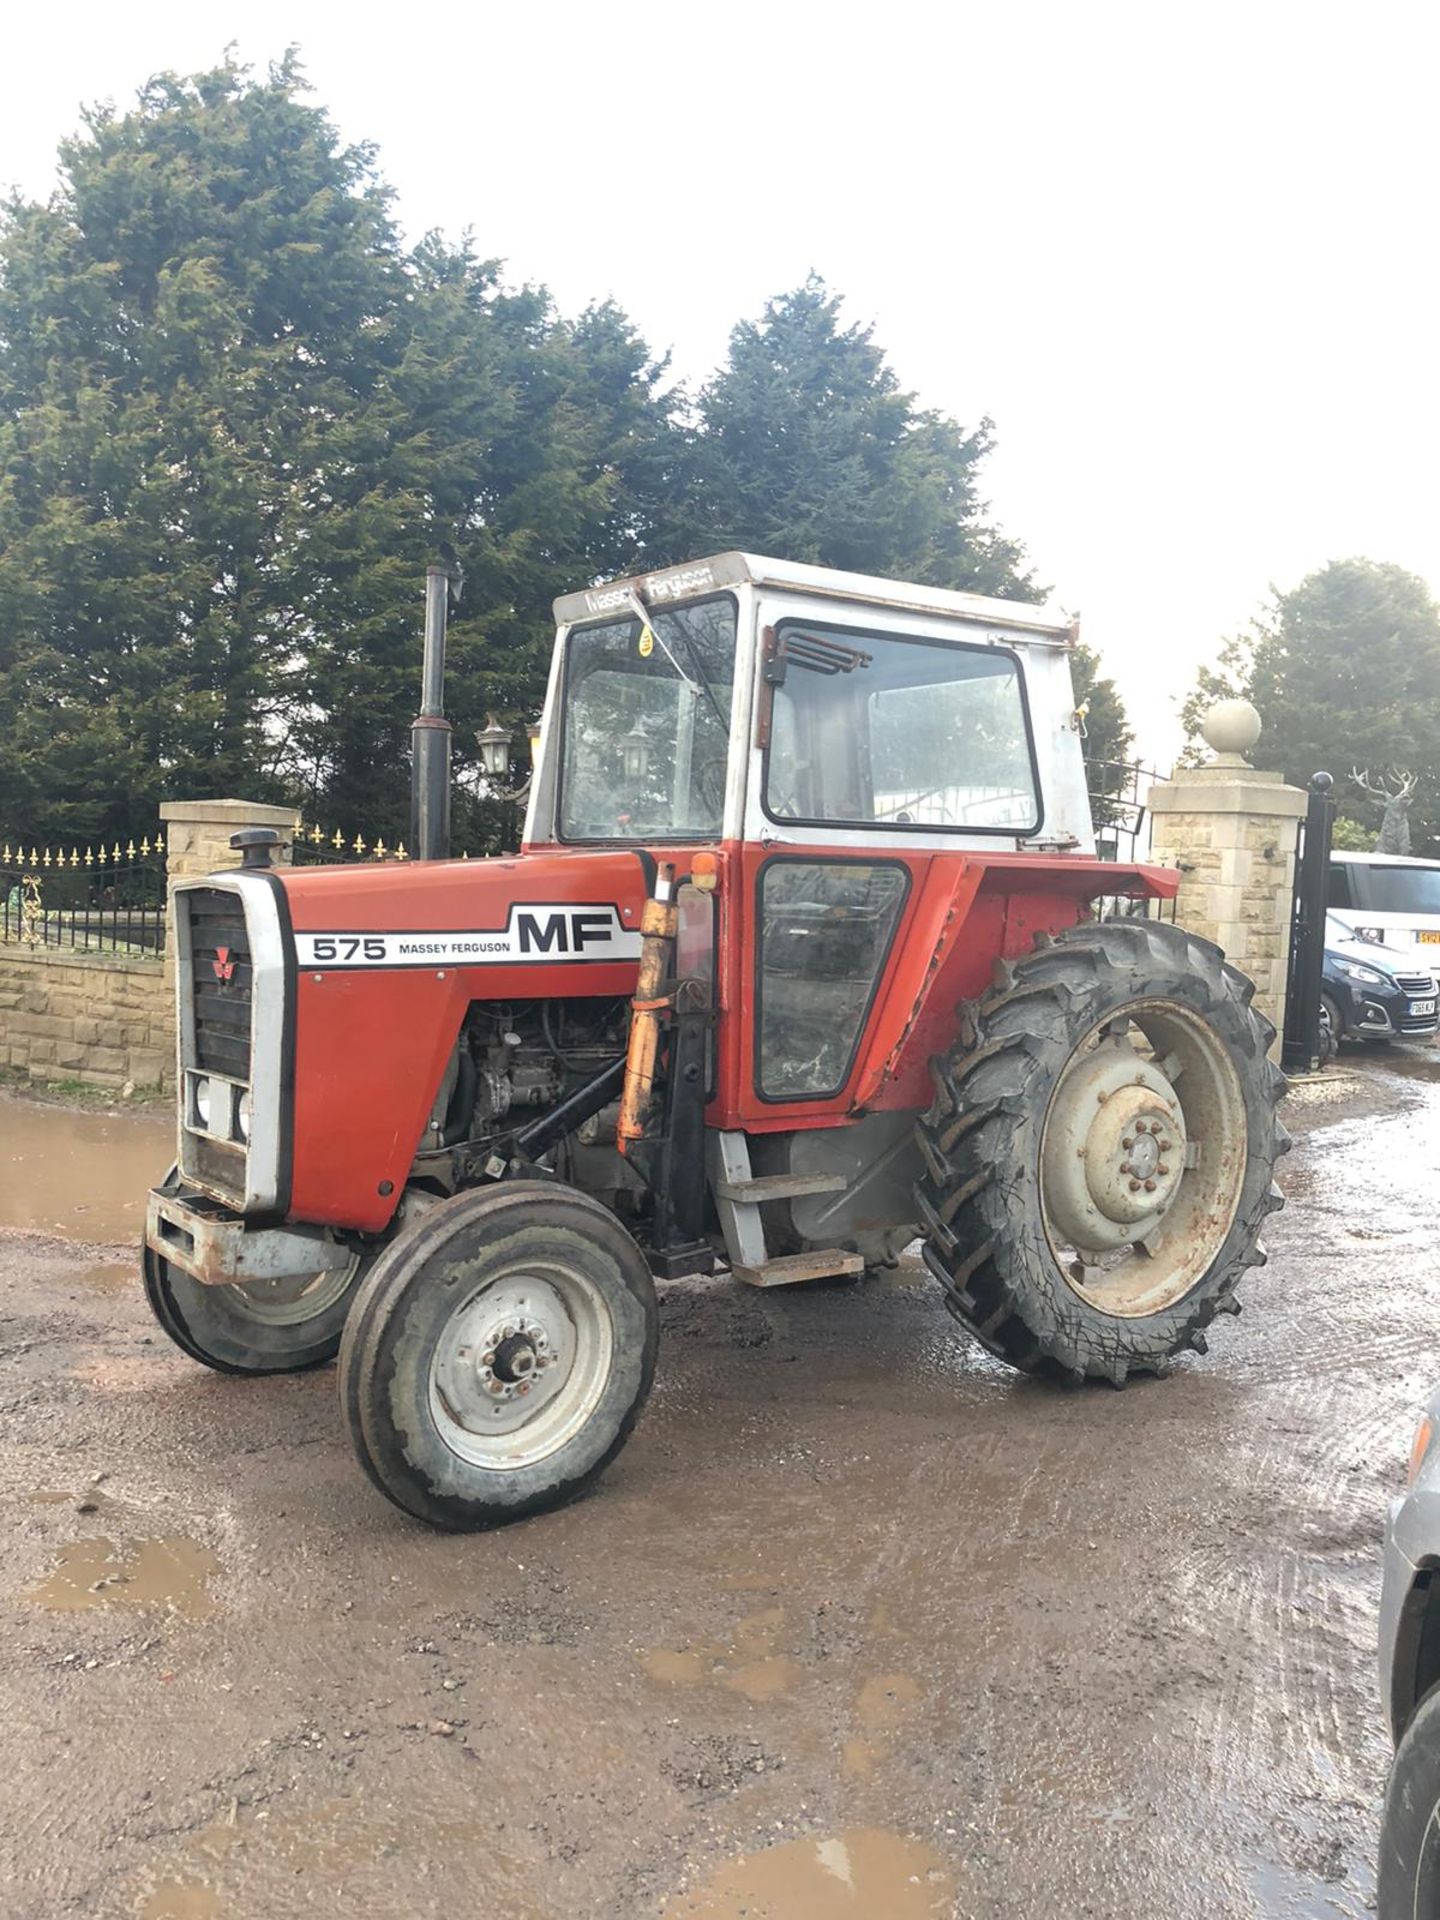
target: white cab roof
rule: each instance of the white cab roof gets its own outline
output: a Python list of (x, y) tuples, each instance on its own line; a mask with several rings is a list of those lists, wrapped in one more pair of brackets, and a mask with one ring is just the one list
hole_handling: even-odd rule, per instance
[(1052, 604), (1041, 606), (737, 552), (728, 552), (679, 566), (633, 576), (556, 598), (553, 611), (559, 626), (627, 612), (632, 592), (653, 609), (743, 583), (802, 594), (956, 619), (1023, 633), (1036, 640), (1061, 645), (1073, 644), (1079, 626), (1075, 618)]

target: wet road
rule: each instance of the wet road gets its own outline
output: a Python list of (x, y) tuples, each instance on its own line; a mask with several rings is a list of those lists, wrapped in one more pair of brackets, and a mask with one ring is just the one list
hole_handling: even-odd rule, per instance
[[(164, 1157), (164, 1129), (0, 1102), (0, 1185), (11, 1220), (62, 1224), (73, 1241), (0, 1231), (0, 1485), (8, 1526), (0, 1589), (0, 1868), (8, 1920), (75, 1914), (167, 1920), (261, 1920), (313, 1910), (375, 1919), (473, 1915), (495, 1920), (894, 1920), (1363, 1915), (1369, 1898), (1377, 1800), (1386, 1758), (1372, 1674), (1380, 1526), (1420, 1401), (1440, 1374), (1440, 1059), (1416, 1054), (1357, 1064), (1292, 1107), (1291, 1206), (1270, 1225), (1271, 1265), (1248, 1279), (1245, 1312), (1167, 1382), (1077, 1392), (1032, 1386), (961, 1342), (918, 1268), (849, 1290), (754, 1294), (721, 1280), (668, 1287), (660, 1381), (634, 1441), (591, 1499), (489, 1538), (443, 1538), (404, 1521), (363, 1483), (339, 1428), (332, 1374), (247, 1383), (205, 1374), (152, 1330), (123, 1249), (77, 1242), (115, 1230), (115, 1167)], [(68, 1152), (69, 1179), (40, 1206), (33, 1145), (48, 1125), (45, 1167)]]

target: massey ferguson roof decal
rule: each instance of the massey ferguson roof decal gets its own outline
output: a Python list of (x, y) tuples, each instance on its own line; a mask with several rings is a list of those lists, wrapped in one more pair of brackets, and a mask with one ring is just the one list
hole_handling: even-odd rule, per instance
[(638, 961), (642, 939), (638, 930), (624, 927), (615, 904), (512, 904), (504, 930), (469, 929), (456, 930), (296, 932), (297, 961), (301, 968), (360, 969), (531, 963)]

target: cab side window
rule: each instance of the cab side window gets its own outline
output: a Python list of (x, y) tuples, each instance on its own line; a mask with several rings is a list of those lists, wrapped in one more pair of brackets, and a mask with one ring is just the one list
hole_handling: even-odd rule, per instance
[(899, 864), (845, 860), (808, 860), (780, 857), (766, 862), (759, 879), (761, 936), (759, 960), (756, 1085), (765, 1099), (815, 1098), (838, 1092), (848, 1079), (859, 1039), (889, 950), (907, 886), (906, 869)]

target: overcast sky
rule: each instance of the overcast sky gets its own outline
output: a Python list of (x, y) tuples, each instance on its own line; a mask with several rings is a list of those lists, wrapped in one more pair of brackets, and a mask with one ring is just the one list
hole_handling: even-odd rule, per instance
[(404, 8), (251, 0), (244, 6), (83, 3), (10, 12), (0, 82), (0, 178), (38, 196), (51, 188), (57, 139), (76, 127), (81, 100), (128, 98), (152, 70), (213, 64), (227, 39), (261, 64), (297, 42), (317, 94), (350, 138), (375, 140), (407, 231), (466, 228), (519, 279), (544, 280), (567, 311), (612, 294), (685, 376), (700, 377), (723, 355), (729, 326), (815, 267), (876, 330), (906, 386), (966, 424), (992, 415), (999, 440), (987, 481), (995, 518), (1018, 538), (1121, 684), (1148, 758), (1169, 758), (1178, 742), (1173, 714), (1200, 661), (1280, 587), (1330, 558), (1358, 554), (1400, 562), (1440, 589), (1440, 416), (1435, 265), (1440, 9), (1431, 4), (1057, 5), (766, 4)]

